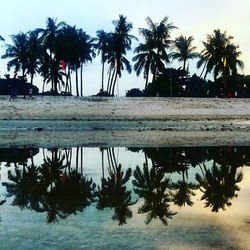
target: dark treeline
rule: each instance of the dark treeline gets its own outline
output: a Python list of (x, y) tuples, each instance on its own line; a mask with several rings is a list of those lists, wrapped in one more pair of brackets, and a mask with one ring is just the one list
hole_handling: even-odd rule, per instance
[[(145, 161), (133, 169), (122, 166), (118, 160), (118, 151), (114, 148), (100, 148), (101, 156), (99, 181), (95, 182), (84, 173), (87, 162), (83, 162), (84, 156), (84, 149), (80, 147), (75, 148), (42, 150), (43, 156), (43, 163), (37, 166), (32, 158), (39, 152), (39, 149), (19, 149), (15, 148), (5, 149), (0, 149), (0, 161), (7, 167), (13, 167), (8, 172), (8, 181), (2, 183), (6, 188), (7, 192), (5, 200), (0, 200), (0, 205), (3, 205), (8, 197), (13, 197), (12, 204), (21, 208), (47, 213), (47, 222), (56, 222), (59, 218), (64, 219), (70, 215), (82, 210), (93, 203), (98, 210), (109, 209), (113, 211), (112, 219), (122, 225), (132, 216), (131, 206), (137, 203), (140, 198), (138, 213), (146, 215), (145, 224), (150, 223), (152, 219), (160, 219), (165, 225), (176, 213), (176, 207), (192, 206), (198, 190), (202, 193), (200, 200), (213, 212), (218, 212), (232, 206), (231, 200), (238, 196), (239, 188), (238, 184), (243, 178), (242, 170), (243, 166), (250, 166), (250, 147), (185, 147), (153, 148), (129, 148), (128, 150), (142, 153)], [(128, 183), (132, 180), (132, 186)]]
[[(12, 44), (6, 44), (6, 51), (2, 58), (8, 59), (7, 70), (13, 68), (15, 74), (19, 74), (19, 78), (27, 82), (33, 83), (35, 75), (39, 74), (44, 80), (42, 92), (45, 84), (51, 84), (50, 94), (72, 94), (72, 85), (74, 81), (77, 96), (83, 96), (84, 65), (92, 62), (96, 54), (100, 54), (102, 66), (101, 78), (101, 89), (97, 96), (114, 96), (118, 78), (122, 76), (122, 71), (127, 70), (130, 74), (134, 70), (138, 76), (142, 74), (145, 80), (145, 90), (133, 89), (127, 92), (127, 96), (186, 96), (199, 97), (232, 96), (246, 97), (250, 95), (250, 76), (238, 75), (238, 69), (243, 68), (244, 64), (239, 58), (241, 54), (239, 47), (233, 41), (233, 37), (217, 29), (207, 36), (200, 53), (193, 44), (194, 37), (181, 35), (175, 38), (171, 38), (171, 33), (176, 27), (166, 17), (159, 23), (155, 23), (148, 16), (146, 20), (147, 28), (139, 28), (139, 34), (142, 40), (134, 50), (133, 65), (126, 57), (127, 51), (132, 50), (132, 41), (139, 40), (131, 34), (133, 26), (124, 15), (120, 15), (118, 19), (113, 21), (114, 30), (110, 32), (98, 30), (95, 37), (90, 37), (84, 30), (48, 17), (45, 28), (37, 28), (26, 33), (22, 32), (11, 36)], [(199, 73), (189, 76), (189, 63), (191, 59), (196, 59)], [(182, 67), (177, 69), (169, 67), (168, 65), (173, 59), (183, 63)], [(213, 74), (213, 81), (206, 79), (208, 74)], [(105, 67), (109, 73), (105, 76)], [(75, 79), (71, 79), (73, 71)], [(1, 41), (5, 40), (1, 37)]]

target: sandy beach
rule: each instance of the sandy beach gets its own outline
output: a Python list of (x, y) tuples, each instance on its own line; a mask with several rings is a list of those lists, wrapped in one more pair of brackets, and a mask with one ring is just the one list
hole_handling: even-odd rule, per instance
[(250, 99), (242, 99), (168, 98), (112, 98), (90, 97), (81, 98), (77, 97), (65, 97), (61, 96), (53, 97), (34, 96), (34, 100), (24, 100), (21, 96), (13, 102), (9, 101), (8, 96), (0, 96), (0, 131), (1, 139), (0, 146), (5, 146), (12, 144), (19, 146), (25, 145), (48, 146), (90, 145), (127, 146), (143, 146), (195, 145), (223, 145), (227, 144), (242, 145), (250, 145)]

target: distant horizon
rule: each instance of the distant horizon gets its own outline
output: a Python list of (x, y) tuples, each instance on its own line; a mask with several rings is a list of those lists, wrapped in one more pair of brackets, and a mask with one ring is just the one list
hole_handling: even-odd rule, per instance
[[(192, 0), (187, 3), (183, 0), (178, 0), (170, 4), (166, 4), (166, 1), (160, 0), (154, 1), (154, 5), (148, 1), (144, 1), (140, 0), (136, 2), (129, 0), (125, 2), (109, 0), (104, 3), (100, 3), (96, 0), (83, 2), (76, 0), (72, 0), (70, 5), (65, 1), (60, 1), (56, 0), (52, 2), (46, 0), (38, 4), (30, 0), (19, 2), (11, 0), (4, 4), (4, 11), (0, 17), (0, 23), (5, 24), (0, 31), (0, 35), (5, 39), (5, 43), (11, 43), (10, 35), (28, 31), (37, 28), (45, 28), (47, 17), (57, 18), (58, 22), (63, 21), (70, 25), (76, 25), (77, 28), (81, 28), (88, 33), (92, 38), (96, 36), (95, 32), (100, 29), (109, 32), (114, 28), (112, 21), (118, 18), (119, 14), (126, 16), (128, 21), (133, 23), (133, 27), (132, 34), (136, 36), (141, 43), (142, 37), (139, 35), (138, 28), (147, 27), (145, 19), (148, 15), (155, 22), (160, 22), (164, 16), (169, 16), (169, 21), (179, 28), (171, 33), (171, 40), (181, 34), (188, 36), (192, 35), (195, 39), (194, 44), (197, 48), (197, 52), (201, 52), (202, 48), (202, 41), (206, 41), (206, 34), (211, 34), (214, 29), (219, 29), (223, 32), (226, 31), (228, 35), (234, 36), (234, 43), (239, 45), (239, 49), (242, 53), (241, 59), (245, 65), (244, 71), (238, 73), (250, 74), (250, 48), (249, 43), (250, 39), (250, 35), (241, 28), (247, 23), (250, 6), (250, 2), (246, 0), (241, 0), (239, 4), (232, 0), (227, 1), (222, 0), (218, 3), (214, 0), (207, 3), (201, 3), (197, 0)], [(100, 57), (97, 56), (93, 61), (84, 68), (84, 96), (92, 95), (97, 93), (101, 86), (101, 66)], [(144, 80), (142, 76), (137, 77), (134, 71), (131, 75), (123, 71), (122, 78), (118, 80), (120, 96), (124, 96), (126, 90), (133, 88), (138, 88), (142, 89), (144, 86)], [(7, 72), (6, 66), (7, 60), (0, 59), (0, 74), (2, 79)], [(196, 59), (189, 62), (190, 74), (198, 73), (202, 70), (196, 68)], [(133, 50), (138, 44), (138, 42), (133, 42), (133, 48), (127, 55), (132, 65)], [(42, 80), (35, 76), (34, 83), (41, 91)], [(180, 67), (183, 65), (175, 61), (168, 66), (171, 67)], [(0, 41), (0, 55), (3, 55), (5, 48), (3, 47), (4, 43)], [(48, 84), (46, 90), (51, 89)], [(12, 70), (9, 74), (13, 74)]]

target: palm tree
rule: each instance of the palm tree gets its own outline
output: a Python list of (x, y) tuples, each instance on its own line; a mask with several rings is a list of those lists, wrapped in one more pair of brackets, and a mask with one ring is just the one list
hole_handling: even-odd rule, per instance
[(197, 67), (199, 68), (204, 64), (205, 73), (204, 77), (213, 70), (214, 78), (215, 83), (217, 78), (221, 73), (224, 78), (224, 90), (226, 94), (226, 84), (227, 78), (230, 73), (237, 74), (237, 67), (242, 68), (244, 65), (242, 61), (237, 58), (242, 54), (238, 51), (238, 47), (232, 43), (233, 36), (228, 36), (226, 32), (222, 33), (218, 28), (212, 35), (207, 35), (207, 41), (202, 43), (205, 47), (201, 53), (200, 59), (197, 63)]
[(66, 24), (63, 22), (56, 24), (56, 19), (50, 18), (47, 19), (47, 24), (46, 29), (43, 30), (43, 33), (41, 38), (42, 40), (42, 44), (44, 48), (44, 53), (47, 53), (47, 49), (49, 52), (50, 63), (48, 64), (49, 68), (49, 74), (47, 74), (46, 78), (47, 82), (51, 81), (52, 88), (52, 92), (57, 93), (57, 84), (61, 82), (63, 83), (62, 76), (61, 78), (62, 72), (57, 72), (61, 69), (60, 60), (58, 53), (57, 54), (58, 48), (58, 38), (61, 28), (63, 28)]
[(57, 94), (58, 92), (58, 87), (60, 88), (61, 84), (63, 87), (65, 84), (63, 77), (66, 74), (62, 71), (61, 67), (61, 63), (59, 60), (55, 59), (49, 59), (48, 67), (48, 71), (46, 72), (45, 70), (44, 79), (47, 83), (51, 82), (52, 86), (52, 92), (53, 94)]
[(64, 27), (66, 25), (65, 22), (59, 22), (57, 25), (57, 20), (49, 17), (47, 20), (46, 29), (43, 30), (43, 34), (42, 36), (44, 48), (49, 50), (50, 57), (52, 57), (52, 54), (55, 53), (57, 38), (58, 34), (59, 36), (60, 29)]
[(121, 77), (121, 71), (125, 68), (130, 74), (132, 70), (130, 63), (125, 57), (127, 50), (131, 50), (132, 39), (138, 39), (134, 36), (129, 34), (132, 29), (132, 23), (127, 22), (127, 18), (122, 15), (119, 15), (119, 19), (118, 20), (114, 20), (113, 23), (115, 26), (115, 32), (110, 36), (109, 55), (108, 62), (110, 65), (110, 73), (111, 79), (109, 83), (108, 84), (108, 90), (109, 94), (114, 95), (114, 91), (116, 82), (118, 76)]
[(40, 60), (42, 50), (41, 45), (41, 40), (39, 36), (39, 34), (43, 31), (40, 29), (35, 29), (37, 30), (30, 31), (28, 34), (28, 42), (27, 61), (27, 73), (30, 74), (31, 80), (31, 84), (33, 84), (33, 80), (35, 73), (39, 71), (40, 62), (39, 58)]
[(1, 57), (4, 59), (8, 58), (12, 59), (7, 63), (7, 69), (10, 70), (10, 68), (14, 67), (15, 74), (16, 73), (21, 70), (22, 74), (22, 77), (25, 78), (27, 71), (27, 63), (28, 57), (27, 59), (28, 51), (28, 39), (27, 34), (21, 32), (15, 35), (11, 35), (11, 40), (12, 38), (13, 45), (9, 44), (5, 44), (7, 48), (5, 54)]
[(137, 76), (139, 76), (143, 70), (144, 77), (146, 80), (145, 85), (145, 89), (147, 88), (149, 77), (149, 75), (150, 69), (152, 73), (154, 69), (154, 63), (152, 62), (156, 62), (158, 60), (160, 61), (156, 54), (154, 50), (154, 43), (151, 39), (144, 44), (140, 43), (138, 47), (135, 48), (134, 53), (137, 53), (137, 55), (133, 57), (133, 59), (132, 60), (136, 62), (134, 66), (134, 70), (136, 71)]
[(93, 46), (98, 50), (98, 54), (101, 53), (102, 71), (102, 83), (101, 88), (103, 92), (104, 90), (104, 67), (106, 60), (107, 62), (108, 56), (108, 50), (110, 35), (110, 33), (106, 33), (106, 32), (102, 30), (99, 30), (95, 33), (97, 34), (97, 38), (94, 40), (97, 40), (97, 43)]
[(148, 29), (144, 28), (140, 28), (139, 30), (140, 34), (142, 34), (146, 42), (147, 45), (150, 40), (153, 44), (148, 48), (153, 48), (156, 54), (156, 57), (157, 61), (152, 61), (153, 67), (152, 65), (153, 69), (152, 73), (153, 75), (152, 82), (153, 82), (158, 71), (164, 68), (164, 63), (168, 63), (169, 59), (168, 55), (166, 51), (170, 46), (171, 41), (170, 40), (170, 33), (172, 30), (176, 28), (172, 23), (168, 23), (168, 17), (164, 17), (162, 21), (158, 24), (159, 23), (155, 23), (149, 18), (151, 17), (147, 17), (146, 20), (147, 24), (149, 28)]
[(186, 64), (188, 59), (192, 59), (198, 57), (200, 53), (194, 52), (196, 49), (196, 47), (191, 45), (194, 40), (193, 36), (186, 37), (186, 36), (181, 35), (175, 39), (173, 43), (174, 47), (174, 48), (176, 51), (177, 52), (173, 52), (169, 55), (174, 59), (176, 59), (179, 61), (183, 61), (183, 72), (187, 71), (186, 70)]

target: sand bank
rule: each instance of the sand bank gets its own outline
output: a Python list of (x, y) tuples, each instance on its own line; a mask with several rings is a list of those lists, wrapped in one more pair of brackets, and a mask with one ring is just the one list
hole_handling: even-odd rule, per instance
[(250, 99), (237, 99), (173, 98), (110, 98), (90, 97), (86, 98), (70, 97), (45, 97), (39, 96), (30, 101), (20, 98), (10, 103), (7, 96), (0, 96), (0, 146), (6, 146), (10, 144), (21, 146), (25, 145), (46, 146), (68, 146), (72, 145), (97, 146), (163, 146), (214, 145), (224, 145), (228, 144), (241, 145), (250, 145)]

